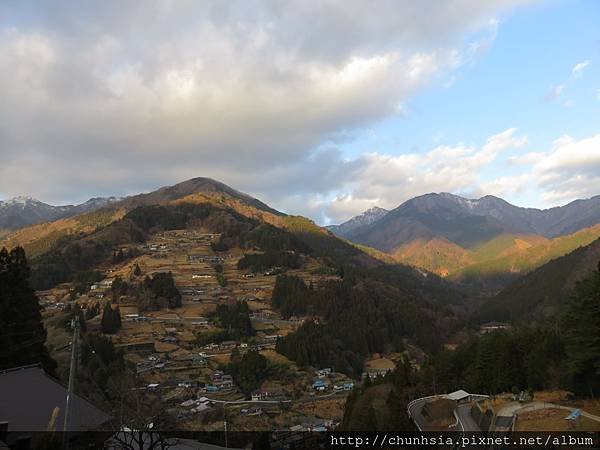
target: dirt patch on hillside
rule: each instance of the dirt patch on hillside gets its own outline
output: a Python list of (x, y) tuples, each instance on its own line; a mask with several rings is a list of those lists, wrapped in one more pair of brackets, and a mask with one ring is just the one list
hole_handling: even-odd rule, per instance
[(446, 399), (436, 399), (425, 404), (422, 410), (422, 414), (427, 422), (427, 428), (431, 430), (442, 430), (446, 429), (456, 421), (454, 414), (455, 405), (454, 401)]

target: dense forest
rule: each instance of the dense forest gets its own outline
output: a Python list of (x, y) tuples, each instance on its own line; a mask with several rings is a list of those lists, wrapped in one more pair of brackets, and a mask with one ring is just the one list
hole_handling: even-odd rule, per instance
[(60, 283), (71, 281), (77, 278), (79, 274), (95, 270), (104, 263), (111, 262), (116, 248), (122, 245), (143, 242), (145, 238), (142, 230), (129, 220), (124, 219), (111, 224), (95, 233), (87, 235), (64, 236), (47, 252), (31, 260), (32, 271), (30, 281), (33, 288), (37, 290), (48, 289)]
[(577, 284), (572, 294), (565, 302), (563, 314), (543, 325), (519, 325), (511, 329), (474, 338), (452, 351), (442, 351), (431, 359), (431, 368), (439, 390), (448, 391), (460, 388), (473, 392), (489, 394), (519, 390), (568, 389), (580, 395), (594, 397), (600, 395), (600, 268)]
[(231, 362), (223, 367), (226, 372), (232, 375), (237, 386), (247, 395), (259, 387), (265, 379), (269, 376), (270, 371), (268, 359), (256, 351), (248, 351), (242, 357), (238, 354), (232, 355)]
[(434, 352), (439, 349), (443, 339), (458, 325), (458, 319), (445, 307), (414, 298), (395, 288), (367, 278), (356, 278), (348, 277), (338, 282), (333, 281), (319, 289), (313, 289), (305, 285), (303, 281), (295, 277), (279, 276), (273, 294), (273, 304), (281, 310), (284, 316), (307, 314), (314, 316), (315, 320), (308, 320), (296, 331), (278, 340), (276, 350), (301, 365), (328, 366), (354, 377), (359, 377), (362, 372), (364, 359), (368, 354), (404, 350), (404, 339), (415, 343), (428, 352)]
[(481, 323), (492, 321), (507, 321), (524, 324), (534, 322), (541, 324), (550, 320), (554, 320), (565, 312), (565, 298), (569, 297), (571, 291), (575, 288), (576, 282), (591, 274), (596, 268), (597, 263), (600, 258), (600, 239), (563, 256), (557, 258), (521, 277), (516, 280), (493, 297), (484, 302), (481, 307), (476, 310), (472, 318), (474, 322)]
[(163, 308), (175, 308), (181, 306), (182, 297), (176, 286), (171, 272), (159, 272), (150, 276), (146, 276), (144, 280), (141, 284), (141, 288), (138, 292), (137, 303), (139, 311), (159, 310)]
[(338, 431), (411, 430), (416, 429), (408, 415), (406, 406), (412, 399), (427, 395), (427, 387), (423, 384), (417, 371), (406, 361), (402, 361), (395, 370), (372, 380), (367, 377), (362, 385), (354, 389), (348, 398), (345, 407), (343, 419)]
[(542, 329), (523, 327), (508, 331), (492, 333), (473, 338), (453, 351), (442, 351), (431, 360), (431, 367), (437, 381), (435, 388), (440, 392), (449, 392), (460, 389), (483, 394), (491, 394), (529, 389), (536, 390), (558, 388), (564, 383), (564, 375), (561, 365), (565, 357), (564, 340), (552, 329)]
[(273, 267), (294, 269), (299, 268), (301, 264), (301, 260), (298, 254), (292, 251), (267, 251), (264, 253), (245, 254), (238, 262), (237, 267), (241, 270), (246, 270), (248, 269), (253, 272), (262, 272)]
[(254, 336), (255, 332), (252, 326), (249, 315), (249, 308), (247, 302), (243, 301), (239, 301), (234, 303), (218, 305), (215, 312), (214, 317), (219, 326), (224, 329), (226, 338), (222, 340), (229, 340), (238, 339), (242, 337)]
[(118, 304), (123, 296), (134, 298), (140, 312), (161, 310), (163, 308), (175, 308), (181, 306), (182, 297), (176, 286), (171, 272), (158, 272), (150, 276), (146, 276), (142, 282), (129, 282), (125, 281), (120, 277), (116, 277), (113, 281), (111, 288), (112, 303)]

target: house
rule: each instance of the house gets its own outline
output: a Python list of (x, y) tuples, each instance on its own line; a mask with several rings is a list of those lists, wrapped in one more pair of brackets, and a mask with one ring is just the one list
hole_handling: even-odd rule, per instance
[(99, 284), (100, 288), (106, 289), (111, 288), (113, 283), (113, 279), (104, 279), (106, 280), (102, 280)]
[(212, 393), (217, 392), (220, 390), (218, 386), (214, 385), (206, 385), (204, 389), (206, 392), (210, 392)]
[(485, 323), (480, 326), (480, 333), (483, 334), (491, 333), (497, 331), (505, 330), (510, 328), (510, 325), (506, 323), (500, 322), (487, 322), (489, 323)]
[[(5, 428), (8, 432), (5, 439), (1, 438), (5, 443), (12, 446), (17, 440), (31, 438), (33, 431), (45, 431), (57, 407), (58, 411), (55, 422), (57, 429), (61, 430), (64, 419), (67, 389), (60, 382), (49, 375), (38, 365), (32, 365), (0, 371), (0, 429)], [(74, 432), (99, 429), (107, 425), (111, 417), (90, 402), (76, 394), (72, 394), (68, 430)]]
[(354, 383), (350, 382), (348, 383), (344, 383), (343, 386), (343, 390), (347, 390), (346, 391), (354, 389)]
[(198, 403), (197, 406), (191, 409), (190, 412), (195, 413), (199, 413), (205, 411), (211, 407), (206, 403)]
[(235, 341), (224, 341), (220, 343), (220, 348), (225, 349), (232, 348), (236, 347), (238, 343)]
[(233, 386), (233, 379), (231, 375), (223, 375), (220, 380), (216, 385), (220, 387), (222, 389), (231, 389)]
[(267, 400), (285, 400), (288, 398), (288, 394), (284, 391), (280, 389), (257, 389), (251, 393), (251, 397), (252, 401)]
[(312, 387), (314, 390), (321, 391), (327, 390), (329, 387), (329, 383), (321, 379), (318, 379), (313, 382)]
[(324, 368), (316, 371), (316, 373), (317, 377), (321, 378), (326, 376), (332, 374), (332, 369), (330, 368)]
[(366, 378), (367, 376), (372, 379), (382, 376), (385, 376), (391, 369), (384, 368), (382, 369), (376, 369), (372, 368), (367, 371), (367, 372), (363, 373), (363, 378)]

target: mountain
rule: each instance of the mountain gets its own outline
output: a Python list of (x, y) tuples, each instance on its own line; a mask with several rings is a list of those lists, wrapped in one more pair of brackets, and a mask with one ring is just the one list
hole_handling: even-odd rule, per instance
[(64, 218), (71, 217), (88, 212), (94, 211), (111, 205), (121, 201), (123, 199), (116, 197), (113, 196), (109, 197), (98, 197), (92, 198), (85, 202), (81, 204), (67, 207), (68, 209), (65, 214), (61, 215), (60, 218)]
[(357, 227), (346, 233), (345, 237), (351, 241), (386, 252), (400, 262), (413, 265), (435, 273), (495, 290), (505, 286), (519, 275), (591, 242), (600, 236), (600, 196), (576, 201), (564, 206), (545, 210), (517, 207), (495, 196), (486, 196), (479, 199), (468, 199), (448, 193), (428, 194), (409, 200), (371, 224)]
[(255, 198), (234, 189), (218, 181), (208, 178), (202, 177), (198, 177), (170, 186), (163, 187), (150, 193), (140, 194), (126, 198), (119, 204), (129, 208), (141, 205), (156, 204), (162, 204), (200, 194), (214, 201), (224, 202), (228, 199), (232, 199), (246, 206), (278, 216), (284, 216), (284, 214), (272, 208)]
[(492, 217), (498, 220), (510, 228), (519, 230), (524, 233), (537, 234), (548, 238), (552, 238), (573, 233), (600, 223), (600, 195), (587, 199), (574, 201), (566, 205), (543, 210), (539, 209), (518, 207), (509, 203), (502, 199), (489, 195), (475, 200), (465, 199), (459, 196), (446, 193), (440, 195), (477, 215)]
[(250, 196), (209, 178), (196, 178), (178, 184), (123, 199), (96, 210), (53, 222), (35, 225), (17, 231), (0, 243), (0, 247), (24, 246), (32, 265), (31, 283), (39, 289), (46, 289), (59, 283), (66, 282), (95, 270), (101, 270), (109, 264), (116, 249), (129, 245), (138, 245), (154, 234), (166, 230), (192, 228), (201, 228), (221, 235), (217, 248), (239, 247), (250, 250), (279, 251), (302, 253), (310, 256), (315, 262), (336, 272), (346, 272), (348, 280), (372, 274), (367, 277), (374, 283), (398, 287), (398, 295), (459, 306), (465, 299), (465, 294), (440, 278), (405, 265), (389, 265), (375, 251), (349, 243), (304, 217), (286, 215)]
[(388, 210), (375, 206), (339, 225), (333, 225), (326, 227), (328, 229), (338, 236), (345, 237), (351, 232), (360, 227), (370, 225), (379, 220), (389, 212)]
[(576, 283), (592, 273), (598, 266), (600, 259), (600, 238), (586, 246), (581, 247), (563, 256), (556, 258), (516, 280), (493, 297), (484, 302), (474, 315), (473, 320), (479, 323), (491, 321), (510, 321), (516, 323), (544, 322), (550, 320), (554, 321), (562, 311)]
[(469, 248), (505, 233), (542, 236), (552, 238), (573, 233), (600, 223), (600, 195), (586, 200), (577, 200), (566, 205), (545, 210), (517, 207), (495, 196), (486, 196), (479, 199), (468, 199), (448, 193), (422, 195), (407, 201), (378, 220), (349, 232), (346, 236), (351, 240), (389, 252), (416, 239), (444, 238), (463, 247)]
[(469, 247), (488, 240), (505, 232), (522, 230), (502, 222), (491, 215), (477, 214), (474, 210), (474, 201), (469, 200), (447, 194), (427, 194), (407, 201), (378, 220), (370, 225), (360, 227), (348, 233), (346, 237), (353, 241), (379, 249), (390, 253), (402, 245), (418, 239), (429, 240), (435, 238), (442, 238), (464, 247)]
[(119, 200), (113, 197), (107, 198), (93, 198), (79, 205), (71, 205), (55, 206), (47, 204), (33, 198), (24, 196), (20, 196), (4, 201), (0, 201), (0, 229), (7, 230), (16, 230), (28, 226), (68, 217), (95, 210), (103, 207)]
[(131, 209), (144, 204), (161, 204), (186, 197), (200, 194), (211, 197), (215, 200), (228, 198), (237, 202), (277, 216), (282, 216), (283, 214), (246, 194), (239, 192), (220, 182), (207, 178), (198, 177), (172, 186), (164, 187), (152, 192), (124, 198), (108, 197), (109, 198), (96, 197), (78, 205), (53, 206), (29, 197), (17, 197), (0, 203), (0, 230), (4, 230), (3, 234), (33, 225), (65, 219), (106, 207)]
[(198, 203), (207, 202), (231, 208), (240, 213), (274, 224), (281, 224), (284, 214), (250, 196), (212, 179), (199, 177), (153, 191), (119, 199), (112, 197), (108, 199), (96, 198), (76, 207), (69, 206), (52, 220), (25, 227), (0, 236), (0, 247), (4, 246), (8, 247), (23, 246), (29, 256), (36, 256), (45, 252), (61, 239), (67, 236), (89, 232), (106, 226), (121, 219), (130, 211), (143, 205), (164, 205), (176, 202)]

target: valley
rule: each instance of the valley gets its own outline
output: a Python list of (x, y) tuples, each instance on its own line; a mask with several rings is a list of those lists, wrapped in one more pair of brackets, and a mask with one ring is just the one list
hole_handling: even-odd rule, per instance
[(408, 201), (391, 211), (380, 210), (367, 221), (358, 216), (339, 226), (328, 227), (334, 232), (351, 241), (375, 248), (391, 256), (395, 261), (421, 268), (453, 281), (485, 290), (488, 294), (497, 292), (519, 277), (554, 259), (563, 256), (600, 238), (600, 218), (595, 208), (600, 198), (577, 201), (563, 207), (546, 210), (536, 210), (517, 207), (495, 197), (489, 196), (476, 200), (467, 199), (449, 194), (426, 194)]
[[(537, 398), (568, 384), (578, 390), (596, 381), (573, 381), (562, 359), (570, 357), (569, 339), (546, 327), (568, 310), (564, 298), (578, 279), (588, 276), (597, 262), (596, 226), (554, 238), (530, 234), (501, 234), (465, 249), (450, 240), (458, 235), (414, 241), (392, 254), (343, 239), (303, 217), (288, 216), (211, 179), (195, 179), (150, 193), (131, 197), (92, 212), (11, 232), (2, 245), (22, 245), (30, 255), (31, 275), (28, 281), (38, 290), (49, 358), (56, 362), (55, 374), (67, 382), (74, 349), (71, 324), (77, 322), (75, 349), (81, 361), (77, 373), (77, 392), (132, 426), (146, 426), (149, 421), (164, 428), (191, 431), (230, 431), (311, 430), (410, 429), (421, 420), (404, 408), (409, 402), (441, 392), (466, 389), (487, 396), (508, 395), (516, 389)], [(553, 271), (553, 265), (573, 267), (573, 274), (552, 279), (566, 290), (556, 300), (521, 298), (516, 290), (535, 286), (537, 271)], [(457, 274), (488, 273), (493, 265), (500, 275), (507, 264), (513, 277), (501, 281), (509, 286), (493, 297), (475, 283), (464, 289)], [(544, 423), (554, 412), (523, 415), (519, 426), (528, 429), (532, 420)], [(466, 423), (472, 423), (478, 401), (476, 397), (461, 413)], [(435, 426), (443, 430), (448, 425), (441, 415)], [(503, 410), (495, 405), (490, 411), (494, 420)], [(358, 229), (375, 226), (380, 219), (358, 225)], [(538, 289), (542, 293), (548, 283), (545, 274)], [(563, 257), (573, 247), (584, 246)], [(527, 320), (539, 328), (522, 325)]]

